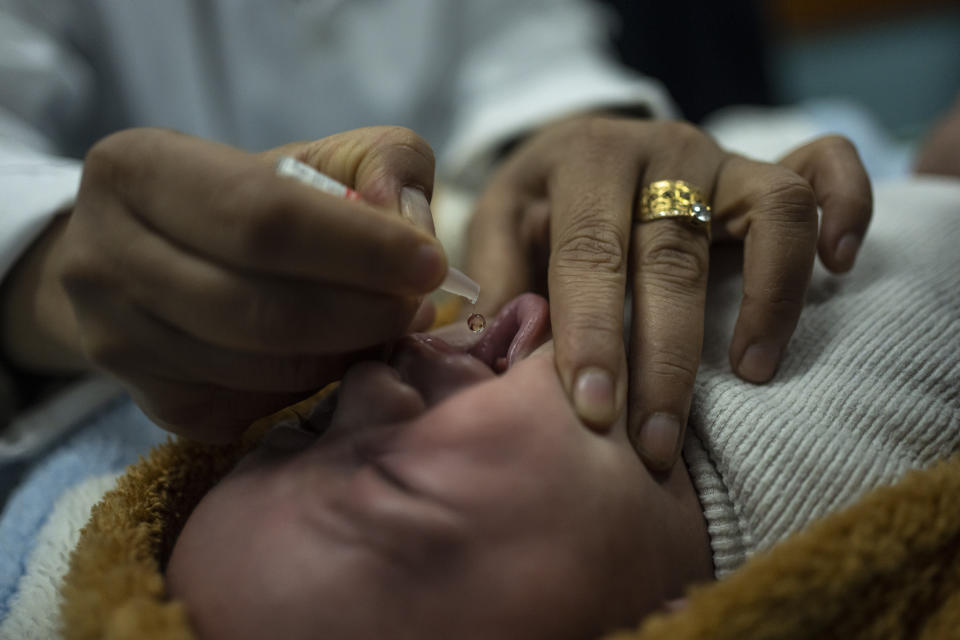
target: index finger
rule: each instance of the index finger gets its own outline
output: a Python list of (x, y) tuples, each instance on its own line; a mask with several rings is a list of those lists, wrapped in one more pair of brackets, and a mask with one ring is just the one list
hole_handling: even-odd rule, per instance
[(394, 215), (361, 202), (343, 200), (275, 175), (271, 166), (258, 157), (224, 145), (162, 130), (141, 130), (118, 133), (95, 146), (87, 158), (81, 192), (93, 183), (109, 181), (139, 220), (169, 240), (205, 258), (236, 269), (352, 285), (365, 290), (398, 294), (427, 292), (437, 286), (446, 272), (446, 261), (436, 239)]

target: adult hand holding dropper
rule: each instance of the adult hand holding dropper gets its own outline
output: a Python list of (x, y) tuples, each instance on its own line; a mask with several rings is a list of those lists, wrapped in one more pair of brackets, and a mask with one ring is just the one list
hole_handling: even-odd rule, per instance
[[(4, 301), (6, 352), (22, 367), (44, 372), (97, 367), (117, 377), (149, 417), (165, 428), (201, 440), (226, 442), (241, 433), (253, 420), (288, 405), (339, 377), (345, 366), (368, 350), (429, 322), (429, 308), (418, 315), (424, 295), (439, 286), (447, 272), (446, 258), (434, 235), (399, 216), (401, 210), (422, 224), (430, 217), (428, 201), (433, 186), (434, 160), (431, 148), (411, 130), (393, 127), (372, 127), (256, 154), (165, 130), (129, 130), (105, 138), (88, 153), (76, 203), (23, 258), (9, 283)], [(332, 196), (276, 175), (274, 166), (281, 155), (291, 156), (354, 188), (363, 201)]]

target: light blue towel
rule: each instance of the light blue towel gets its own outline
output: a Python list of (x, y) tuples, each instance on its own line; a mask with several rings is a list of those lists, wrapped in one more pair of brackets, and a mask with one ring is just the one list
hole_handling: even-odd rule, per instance
[(11, 495), (0, 517), (0, 621), (7, 616), (11, 602), (25, 569), (26, 561), (33, 548), (38, 534), (49, 516), (56, 501), (65, 491), (92, 476), (119, 472), (170, 435), (152, 424), (127, 396), (121, 396), (82, 420), (75, 431), (40, 456)]

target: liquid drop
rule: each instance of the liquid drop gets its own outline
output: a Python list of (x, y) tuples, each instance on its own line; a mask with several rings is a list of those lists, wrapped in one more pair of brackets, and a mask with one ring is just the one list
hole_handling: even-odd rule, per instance
[(477, 333), (483, 331), (486, 325), (486, 321), (483, 315), (478, 313), (473, 313), (467, 320), (467, 324), (471, 331)]

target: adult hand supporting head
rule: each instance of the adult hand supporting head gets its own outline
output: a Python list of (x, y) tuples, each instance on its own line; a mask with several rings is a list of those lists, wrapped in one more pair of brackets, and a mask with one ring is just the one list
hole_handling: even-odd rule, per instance
[[(817, 202), (824, 206), (824, 236), (820, 253), (827, 267), (839, 272), (853, 265), (849, 245), (838, 241), (850, 233), (862, 238), (870, 217), (870, 191), (865, 172), (850, 144), (838, 139), (821, 140), (786, 157), (782, 166), (756, 163), (725, 153), (706, 134), (684, 123), (584, 117), (552, 125), (524, 144), (502, 166), (481, 197), (471, 228), (468, 270), (482, 285), (481, 311), (490, 312), (512, 296), (546, 282), (550, 298), (559, 373), (583, 422), (597, 429), (607, 428), (628, 405), (630, 436), (647, 465), (656, 471), (670, 469), (679, 455), (702, 344), (709, 243), (706, 233), (680, 220), (634, 222), (641, 187), (657, 180), (683, 180), (700, 188), (713, 206), (714, 233), (745, 239), (745, 296), (729, 353), (737, 374), (756, 383), (770, 380), (799, 317), (817, 246)], [(623, 344), (623, 313), (627, 282), (632, 279), (634, 296), (628, 390), (628, 360)]]
[[(146, 414), (163, 427), (199, 440), (225, 441), (239, 435), (250, 422), (307, 395), (340, 376), (346, 364), (368, 348), (401, 336), (410, 326), (422, 298), (442, 281), (447, 263), (435, 237), (398, 216), (398, 209), (428, 219), (434, 167), (432, 151), (423, 140), (405, 128), (379, 127), (345, 133), (312, 143), (299, 143), (258, 155), (164, 130), (131, 130), (110, 136), (96, 145), (86, 158), (82, 185), (74, 209), (50, 248), (52, 270), (76, 317), (74, 342), (90, 362), (121, 379)], [(295, 156), (359, 191), (365, 202), (340, 199), (274, 174), (273, 160), (280, 153)]]

